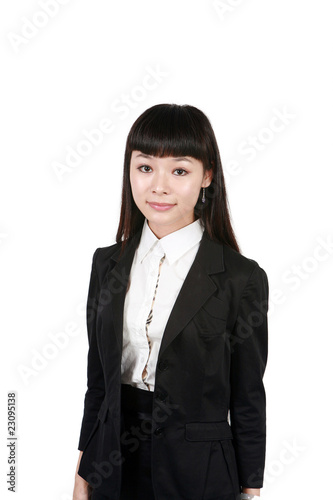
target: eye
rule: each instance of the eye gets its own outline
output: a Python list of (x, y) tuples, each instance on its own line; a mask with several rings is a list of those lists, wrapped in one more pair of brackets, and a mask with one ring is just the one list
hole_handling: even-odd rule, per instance
[[(152, 168), (148, 165), (142, 165), (137, 169), (139, 170), (143, 173), (150, 173), (150, 171), (144, 170), (140, 170), (143, 169), (150, 169)], [(176, 176), (184, 176), (188, 174), (188, 172), (184, 169), (177, 169), (173, 172), (181, 172), (181, 174), (179, 175), (177, 174)]]
[[(185, 176), (187, 174), (188, 172), (184, 169), (176, 169), (175, 172), (180, 171), (181, 172), (185, 172)], [(184, 175), (176, 175), (179, 176), (184, 176)]]
[(147, 165), (143, 165), (139, 167), (138, 166), (138, 170), (139, 170), (144, 173), (141, 169), (144, 168), (151, 168), (151, 167)]

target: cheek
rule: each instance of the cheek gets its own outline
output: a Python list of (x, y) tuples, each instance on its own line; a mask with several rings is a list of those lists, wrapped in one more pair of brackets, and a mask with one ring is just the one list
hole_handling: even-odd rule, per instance
[(177, 189), (177, 192), (180, 203), (187, 205), (192, 205), (196, 203), (198, 196), (200, 187), (199, 187), (197, 183), (189, 183), (187, 184), (182, 186)]
[(133, 196), (139, 197), (145, 189), (145, 184), (141, 178), (134, 174), (130, 176), (130, 182), (133, 195)]

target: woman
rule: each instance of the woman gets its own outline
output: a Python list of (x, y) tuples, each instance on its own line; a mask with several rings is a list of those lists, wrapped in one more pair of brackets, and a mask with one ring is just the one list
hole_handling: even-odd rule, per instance
[(154, 106), (144, 112), (133, 124), (127, 139), (124, 163), (121, 214), (115, 244), (94, 251), (87, 305), (87, 323), (89, 344), (88, 363), (88, 382), (79, 445), (80, 454), (75, 479), (74, 500), (102, 500), (232, 500), (258, 497), (263, 483), (266, 429), (264, 375), (267, 358), (267, 328), (268, 286), (267, 275), (257, 262), (241, 255), (231, 224), (220, 156), (214, 133), (207, 117), (196, 107), (164, 104)]

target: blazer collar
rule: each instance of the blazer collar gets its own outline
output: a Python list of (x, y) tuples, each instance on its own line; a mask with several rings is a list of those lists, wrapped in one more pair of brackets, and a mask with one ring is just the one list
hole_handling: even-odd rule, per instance
[[(224, 251), (222, 243), (211, 240), (206, 229), (205, 229), (201, 240), (197, 254), (193, 263), (197, 261), (197, 262), (208, 274), (212, 274), (224, 271)], [(126, 270), (130, 271), (130, 267), (132, 263), (136, 249), (139, 244), (142, 232), (142, 227), (132, 238), (125, 249), (122, 256), (120, 256), (121, 247), (119, 244), (119, 247), (112, 256), (111, 259), (118, 263), (122, 263), (122, 267)]]

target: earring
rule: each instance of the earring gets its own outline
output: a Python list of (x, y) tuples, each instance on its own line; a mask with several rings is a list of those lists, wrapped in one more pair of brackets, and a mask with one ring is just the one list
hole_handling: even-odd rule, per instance
[(205, 198), (205, 188), (203, 188), (203, 192), (202, 203), (205, 203), (206, 199)]

